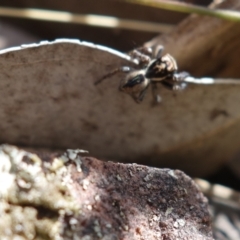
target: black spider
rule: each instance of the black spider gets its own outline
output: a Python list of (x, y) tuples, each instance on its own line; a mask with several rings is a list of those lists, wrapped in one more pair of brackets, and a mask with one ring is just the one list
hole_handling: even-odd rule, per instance
[(160, 83), (166, 87), (172, 90), (178, 90), (183, 89), (186, 85), (183, 80), (190, 75), (185, 72), (177, 73), (177, 69), (178, 70), (176, 61), (170, 54), (166, 54), (162, 56), (163, 47), (161, 46), (156, 56), (152, 58), (152, 49), (143, 47), (143, 48), (136, 49), (129, 53), (132, 59), (136, 59), (138, 62), (139, 69), (133, 69), (126, 66), (116, 69), (102, 78), (95, 82), (95, 86), (101, 82), (105, 79), (110, 77), (118, 72), (123, 72), (128, 73), (124, 79), (120, 83), (119, 89), (131, 95), (136, 102), (139, 103), (142, 101), (149, 86), (152, 85), (152, 91), (155, 102), (160, 102), (162, 97), (156, 92), (157, 84)]

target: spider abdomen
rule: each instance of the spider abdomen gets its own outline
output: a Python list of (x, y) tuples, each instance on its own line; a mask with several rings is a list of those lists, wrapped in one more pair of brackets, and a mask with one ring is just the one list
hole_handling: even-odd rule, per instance
[(161, 81), (165, 79), (174, 74), (177, 70), (177, 65), (175, 60), (171, 55), (167, 54), (162, 57), (157, 59), (152, 60), (149, 64), (146, 72), (145, 76), (153, 81)]

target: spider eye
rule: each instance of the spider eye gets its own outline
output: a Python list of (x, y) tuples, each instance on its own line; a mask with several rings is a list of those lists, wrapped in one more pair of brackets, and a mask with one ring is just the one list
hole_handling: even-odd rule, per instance
[(139, 103), (140, 102), (142, 101), (146, 91), (150, 83), (150, 80), (146, 78), (143, 72), (139, 72), (139, 71), (128, 75), (127, 78), (122, 81), (120, 85), (120, 90), (125, 92), (132, 96), (135, 101)]
[(132, 78), (128, 79), (126, 83), (122, 86), (122, 88), (126, 88), (131, 87), (129, 88), (136, 86), (134, 85), (142, 84), (140, 83), (144, 82), (145, 77), (141, 74), (139, 74), (137, 75)]

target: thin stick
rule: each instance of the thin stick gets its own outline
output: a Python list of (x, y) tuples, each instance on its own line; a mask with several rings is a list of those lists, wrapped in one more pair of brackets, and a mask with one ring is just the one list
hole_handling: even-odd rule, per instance
[(197, 84), (240, 84), (240, 79), (224, 78), (216, 78), (216, 79), (208, 77), (202, 78), (196, 78), (189, 76), (190, 77), (186, 77), (183, 81), (183, 82)]
[(193, 13), (215, 17), (226, 20), (239, 22), (240, 20), (240, 12), (235, 10), (215, 9), (211, 9), (206, 7), (202, 7), (197, 5), (188, 4), (184, 3), (180, 3), (175, 1), (157, 0), (123, 0), (126, 2), (143, 5), (150, 7), (158, 8), (172, 11), (188, 13)]
[(116, 17), (106, 16), (91, 14), (74, 14), (70, 12), (46, 10), (42, 9), (27, 8), (19, 9), (21, 8), (0, 7), (0, 17), (10, 17), (21, 18), (34, 19), (44, 21), (66, 22), (71, 23), (93, 26), (109, 28), (115, 28), (133, 30), (137, 31), (154, 32), (158, 33), (161, 32), (168, 32), (173, 29), (174, 25), (153, 22), (133, 20), (129, 19), (120, 19)]

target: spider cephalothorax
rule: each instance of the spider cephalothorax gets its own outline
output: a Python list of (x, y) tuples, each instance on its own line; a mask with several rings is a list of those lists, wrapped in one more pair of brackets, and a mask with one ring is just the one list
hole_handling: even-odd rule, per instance
[[(94, 84), (96, 84), (120, 71), (127, 73), (126, 77), (121, 81), (119, 89), (131, 95), (135, 101), (139, 103), (143, 100), (145, 93), (151, 84), (154, 97), (156, 102), (160, 102), (161, 98), (156, 92), (157, 84), (160, 83), (166, 87), (173, 90), (183, 89), (183, 80), (188, 74), (184, 72), (178, 74), (177, 71), (178, 70), (176, 60), (169, 54), (161, 55), (163, 47), (161, 47), (156, 57), (151, 57), (147, 55), (152, 53), (151, 49), (142, 48), (134, 50), (129, 54), (132, 58), (137, 60), (138, 62), (139, 69), (133, 69), (129, 67), (123, 67), (115, 70), (101, 79)], [(147, 51), (147, 54), (143, 53)]]

